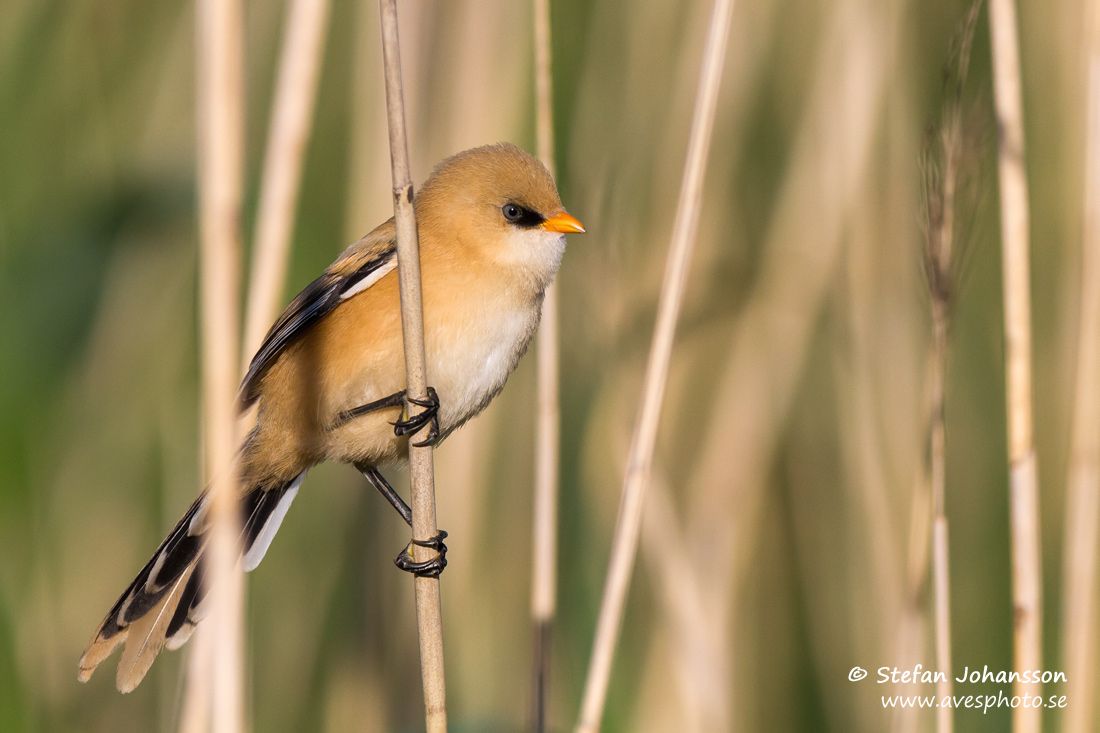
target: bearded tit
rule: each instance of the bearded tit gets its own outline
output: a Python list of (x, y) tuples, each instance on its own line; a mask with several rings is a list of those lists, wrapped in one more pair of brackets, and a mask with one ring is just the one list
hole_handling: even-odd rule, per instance
[[(483, 410), (500, 391), (529, 345), (539, 323), (544, 293), (557, 271), (565, 248), (565, 233), (586, 231), (580, 222), (564, 211), (553, 178), (538, 160), (508, 143), (467, 150), (440, 163), (414, 200), (420, 248), (427, 373), (431, 400), (414, 403), (423, 409), (415, 415), (404, 414), (405, 370), (398, 288), (395, 230), (392, 218), (348, 248), (292, 301), (265, 337), (243, 380), (238, 396), (241, 412), (256, 409), (256, 424), (243, 441), (237, 454), (242, 528), (241, 568), (250, 572), (260, 563), (310, 468), (328, 459), (355, 465), (411, 525), (411, 511), (377, 469), (406, 459), (409, 436), (430, 423), (429, 440), (435, 444)], [(79, 679), (85, 682), (118, 645), (125, 644), (117, 675), (117, 687), (125, 693), (137, 687), (163, 645), (173, 650), (185, 643), (202, 617), (207, 594), (203, 558), (209, 528), (209, 494), (201, 494), (108, 613), (79, 662)], [(407, 548), (397, 559), (398, 566), (420, 575), (438, 575), (446, 563), (442, 532), (428, 544), (439, 552), (432, 561), (413, 563)]]

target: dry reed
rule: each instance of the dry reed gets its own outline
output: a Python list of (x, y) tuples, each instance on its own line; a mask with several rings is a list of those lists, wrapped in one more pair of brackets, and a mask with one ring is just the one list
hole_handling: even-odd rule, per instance
[[(1032, 358), (1029, 254), (1029, 212), (1025, 165), (1021, 82), (1016, 10), (1014, 0), (989, 0), (995, 110), (997, 123), (1003, 274), (1008, 443), (1014, 634), (1014, 670), (1042, 669), (1041, 581), (1040, 534), (1036, 456), (1034, 446), (1032, 398)], [(1013, 728), (1018, 733), (1033, 733), (1041, 729), (1041, 708), (1021, 705), (1013, 710)], [(1041, 694), (1041, 687), (1017, 682), (1013, 688), (1013, 695)]]
[[(949, 535), (945, 505), (946, 473), (945, 395), (948, 358), (948, 338), (951, 309), (957, 293), (962, 245), (957, 239), (960, 190), (969, 182), (963, 179), (970, 172), (974, 149), (963, 129), (962, 97), (981, 0), (975, 0), (971, 5), (953, 45), (945, 73), (945, 98), (941, 123), (928, 132), (922, 154), (924, 257), (933, 331), (930, 359), (930, 385), (928, 441), (929, 449), (928, 476), (932, 515), (932, 581), (934, 645), (937, 670), (943, 673), (943, 679), (937, 682), (937, 697), (942, 700), (953, 695), (952, 655), (951, 650)], [(940, 706), (936, 713), (937, 733), (952, 733), (954, 722), (954, 708)]]
[(291, 239), (293, 232), (304, 157), (311, 130), (319, 73), (323, 54), (330, 0), (293, 0), (288, 8), (276, 90), (273, 102), (259, 198), (252, 267), (249, 283), (242, 354), (244, 371), (278, 312), (285, 281)]
[(1063, 654), (1067, 696), (1072, 702), (1063, 712), (1063, 730), (1069, 733), (1086, 733), (1095, 729), (1095, 671), (1098, 662), (1095, 617), (1097, 610), (1097, 537), (1100, 532), (1100, 383), (1097, 376), (1100, 372), (1100, 3), (1092, 0), (1085, 3), (1086, 89), (1084, 216), (1081, 264), (1081, 296), (1077, 341), (1077, 368), (1066, 502), (1063, 611)]
[[(915, 479), (910, 507), (910, 518), (907, 542), (906, 580), (904, 602), (898, 630), (895, 652), (902, 668), (907, 668), (923, 657), (925, 634), (924, 615), (922, 611), (922, 596), (930, 568), (929, 553), (931, 534), (931, 503), (929, 482), (922, 473)], [(917, 710), (913, 708), (898, 708), (892, 713), (890, 729), (896, 733), (913, 733), (917, 728)], [(912, 683), (902, 689), (902, 694), (911, 694), (917, 685)]]
[[(931, 388), (929, 418), (929, 494), (932, 504), (932, 561), (935, 653), (937, 670), (945, 673), (945, 679), (937, 683), (937, 697), (944, 699), (952, 694), (951, 652), (948, 524), (945, 509), (946, 448), (945, 425), (945, 389), (947, 362), (949, 309), (951, 297), (951, 248), (953, 231), (950, 227), (951, 189), (947, 182), (953, 179), (957, 155), (952, 142), (955, 138), (954, 131), (944, 131), (944, 164), (942, 189), (926, 175), (927, 219), (925, 258), (929, 280), (933, 333), (931, 364)], [(936, 716), (938, 733), (950, 733), (953, 729), (953, 710), (942, 706)]]
[(703, 195), (703, 181), (717, 104), (718, 91), (733, 9), (733, 0), (716, 0), (705, 45), (680, 194), (643, 389), (643, 398), (629, 453), (622, 497), (609, 567), (577, 729), (578, 733), (593, 733), (599, 729), (604, 710), (611, 668), (638, 544), (645, 489), (649, 483), (656, 437), (677, 321), (687, 280)]
[[(411, 411), (410, 399), (425, 400), (428, 396), (427, 388), (418, 236), (413, 203), (413, 186), (410, 172), (401, 71), (396, 0), (380, 0), (380, 11), (388, 126), (392, 169), (394, 213), (397, 240), (399, 284), (407, 387), (406, 409)], [(427, 732), (436, 733), (447, 730), (439, 578), (416, 577), (414, 581)], [(413, 522), (412, 533), (414, 539), (428, 540), (437, 534), (432, 447), (416, 447), (414, 443), (425, 439), (430, 427), (426, 426), (409, 438), (409, 460)], [(430, 559), (434, 550), (413, 544), (413, 558), (418, 562)]]
[(185, 694), (181, 704), (178, 733), (207, 733), (210, 729), (210, 686), (195, 682), (204, 679), (210, 668), (211, 642), (208, 628), (201, 626), (196, 628), (188, 644), (189, 650), (184, 667), (186, 686)]
[[(557, 585), (557, 546), (560, 433), (558, 321), (557, 287), (552, 284), (546, 292), (542, 308), (542, 322), (537, 338), (537, 420), (536, 424), (532, 592), (532, 616), (534, 628), (532, 726), (537, 733), (545, 732), (546, 724), (552, 630), (556, 607)], [(537, 154), (551, 174), (555, 175), (552, 91), (552, 64), (550, 10), (549, 0), (534, 0), (534, 28)]]
[(187, 684), (208, 687), (208, 695), (213, 733), (236, 733), (244, 729), (243, 649), (244, 643), (244, 586), (238, 563), (239, 516), (235, 465), (236, 433), (234, 398), (238, 378), (240, 249), (239, 234), (243, 156), (243, 7), (229, 0), (201, 0), (197, 10), (197, 84), (199, 152), (200, 264), (203, 408), (205, 427), (206, 474), (212, 497), (211, 512), (213, 524), (208, 550), (212, 609), (207, 640), (209, 668), (201, 675), (193, 668)]

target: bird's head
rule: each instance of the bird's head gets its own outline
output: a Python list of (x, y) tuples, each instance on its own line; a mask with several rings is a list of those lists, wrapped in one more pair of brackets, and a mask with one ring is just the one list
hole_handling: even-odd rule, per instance
[(558, 268), (565, 245), (565, 233), (586, 231), (581, 223), (564, 210), (553, 178), (539, 160), (511, 144), (500, 143), (464, 151), (447, 159), (438, 166), (417, 194), (416, 211), (422, 238), (425, 231), (440, 234), (444, 240), (458, 242), (494, 263), (511, 269), (541, 289), (549, 284)]

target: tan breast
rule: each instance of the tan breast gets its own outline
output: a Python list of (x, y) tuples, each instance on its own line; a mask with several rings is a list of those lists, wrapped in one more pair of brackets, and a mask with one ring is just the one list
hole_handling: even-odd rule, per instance
[[(278, 381), (284, 392), (293, 391), (292, 383), (310, 385), (282, 403), (302, 412), (296, 416), (285, 415), (282, 421), (293, 422), (313, 435), (318, 460), (386, 462), (403, 457), (407, 442), (393, 434), (391, 423), (401, 414), (397, 407), (355, 419), (333, 430), (329, 429), (340, 412), (386, 397), (404, 388), (405, 377), (396, 271), (392, 272), (363, 292), (349, 299), (317, 326), (271, 375), (271, 382)], [(492, 268), (459, 267), (432, 257), (423, 263), (425, 336), (429, 384), (436, 389), (440, 399), (440, 428), (445, 435), (479, 412), (502, 389), (537, 328), (541, 298), (526, 296), (493, 275)], [(302, 416), (307, 414), (315, 415), (307, 428)]]

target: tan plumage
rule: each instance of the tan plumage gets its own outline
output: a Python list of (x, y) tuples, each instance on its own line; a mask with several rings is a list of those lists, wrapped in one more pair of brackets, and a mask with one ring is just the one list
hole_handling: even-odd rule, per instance
[[(286, 308), (256, 355), (240, 389), (241, 408), (257, 407), (256, 426), (240, 450), (246, 570), (258, 564), (308, 468), (327, 459), (375, 467), (405, 458), (408, 438), (396, 436), (392, 423), (401, 417), (402, 408), (395, 405), (346, 420), (344, 412), (400, 392), (404, 387), (404, 368), (393, 223), (391, 219), (350, 247)], [(500, 390), (526, 349), (538, 325), (543, 294), (558, 269), (567, 231), (584, 231), (578, 222), (563, 211), (553, 179), (537, 160), (510, 144), (499, 144), (466, 151), (442, 162), (423, 186), (415, 199), (420, 246), (428, 382), (438, 391), (440, 440), (483, 409)], [(176, 647), (186, 641), (201, 615), (203, 597), (201, 556), (206, 526), (205, 498), (201, 495), (101, 624), (80, 662), (80, 679), (85, 681), (118, 644), (126, 643), (117, 678), (118, 689), (128, 692), (140, 682), (162, 646)]]

